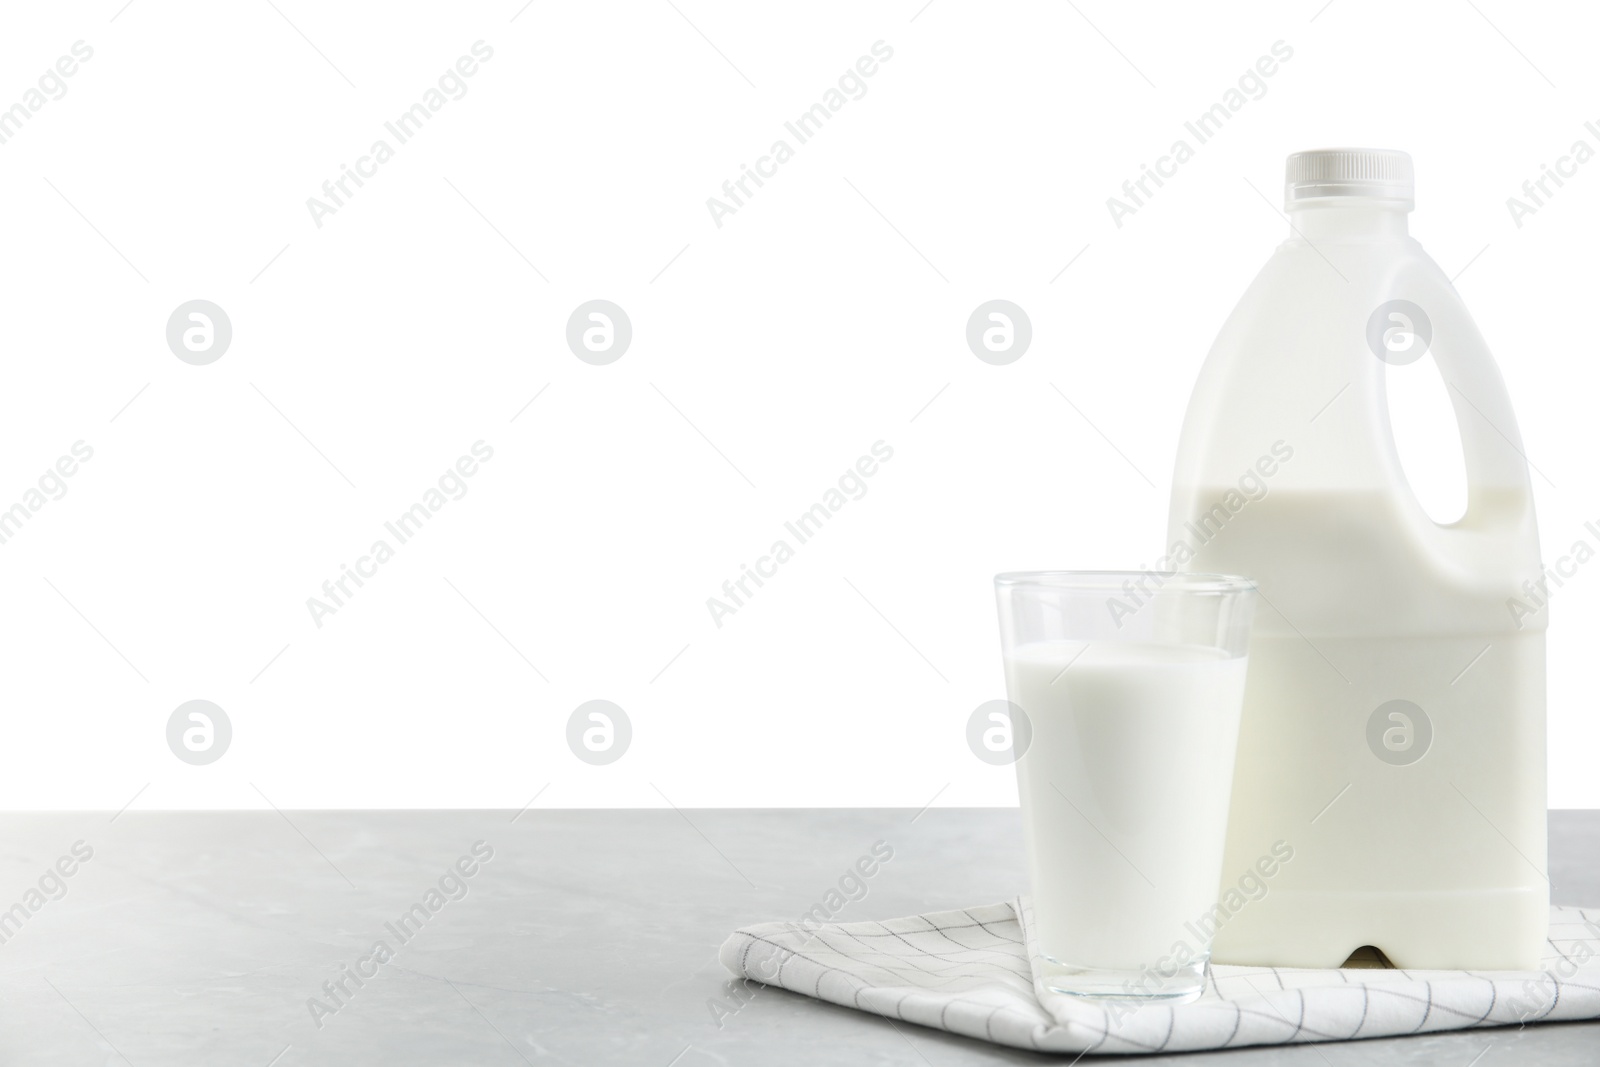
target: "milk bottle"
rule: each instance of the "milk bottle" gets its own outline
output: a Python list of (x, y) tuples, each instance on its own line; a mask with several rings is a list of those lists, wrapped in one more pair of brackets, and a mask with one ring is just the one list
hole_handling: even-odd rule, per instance
[[(1411, 159), (1402, 152), (1338, 149), (1290, 155), (1286, 188), (1290, 232), (1225, 323), (1204, 365), (1185, 418), (1170, 510), (1167, 567), (1245, 575), (1259, 586), (1222, 879), (1230, 884), (1282, 840), (1294, 849), (1260, 896), (1222, 914), (1213, 958), (1220, 963), (1332, 967), (1362, 946), (1375, 946), (1402, 968), (1537, 968), (1547, 926), (1544, 640), (1548, 612), (1536, 592), (1542, 576), (1528, 466), (1508, 396), (1494, 362), (1451, 283), (1406, 230), (1413, 199)], [(1453, 404), (1469, 483), (1466, 512), (1448, 525), (1431, 519), (1408, 486), (1391, 433), (1385, 375), (1432, 372), (1415, 360), (1434, 360)]]

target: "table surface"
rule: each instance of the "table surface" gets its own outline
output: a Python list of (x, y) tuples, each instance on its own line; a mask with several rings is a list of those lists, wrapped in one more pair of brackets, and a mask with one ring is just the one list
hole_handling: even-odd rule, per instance
[[(735, 1014), (717, 1019), (710, 1004), (729, 1003), (734, 986), (716, 958), (718, 945), (734, 927), (805, 912), (878, 840), (895, 852), (841, 919), (887, 917), (1008, 899), (1023, 883), (1021, 830), (1016, 810), (664, 811), (492, 811), (5, 814), (0, 822), (0, 1064), (100, 1065), (531, 1064), (697, 1066), (701, 1064), (905, 1064), (921, 1066), (1070, 1062), (996, 1047), (764, 988)], [(1600, 1023), (1571, 1023), (1332, 1044), (1206, 1053), (1195, 1065), (1307, 1064), (1593, 1065), (1600, 1057)], [(1557, 903), (1600, 904), (1600, 811), (1551, 813), (1551, 874)], [(414, 903), (429, 917), (397, 925)], [(385, 962), (370, 955), (380, 939), (393, 951)], [(336, 1000), (322, 985), (344, 984)]]

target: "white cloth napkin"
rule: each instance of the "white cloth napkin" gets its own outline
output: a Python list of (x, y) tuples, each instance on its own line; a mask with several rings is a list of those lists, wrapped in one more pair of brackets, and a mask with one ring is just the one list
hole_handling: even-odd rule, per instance
[(1417, 971), (1351, 968), (1322, 970), (1215, 965), (1204, 996), (1187, 1004), (1112, 1008), (1044, 991), (1040, 983), (1028, 900), (895, 919), (837, 924), (777, 922), (741, 928), (723, 943), (719, 958), (733, 974), (844, 1006), (1013, 1047), (1055, 1053), (1153, 1053), (1362, 1038), (1600, 1017), (1600, 910), (1552, 906), (1549, 947), (1540, 971)]

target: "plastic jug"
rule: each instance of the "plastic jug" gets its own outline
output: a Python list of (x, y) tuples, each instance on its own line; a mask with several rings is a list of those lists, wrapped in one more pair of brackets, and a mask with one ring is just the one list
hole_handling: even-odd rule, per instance
[[(1165, 568), (1243, 574), (1260, 585), (1230, 813), (1214, 958), (1224, 963), (1332, 968), (1371, 945), (1400, 968), (1536, 968), (1547, 931), (1544, 638), (1547, 616), (1528, 464), (1500, 372), (1448, 278), (1406, 231), (1412, 196), (1412, 160), (1403, 152), (1336, 149), (1290, 155), (1285, 195), (1291, 231), (1221, 328), (1188, 407), (1176, 468)], [(1407, 483), (1391, 430), (1385, 375), (1431, 370), (1401, 365), (1426, 356), (1437, 362), (1455, 411), (1468, 480), (1466, 513), (1448, 525), (1430, 519)]]

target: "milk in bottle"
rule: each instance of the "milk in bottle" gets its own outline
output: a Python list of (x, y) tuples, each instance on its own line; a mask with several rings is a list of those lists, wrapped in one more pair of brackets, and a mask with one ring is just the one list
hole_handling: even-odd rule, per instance
[[(1295, 850), (1260, 897), (1221, 910), (1213, 958), (1220, 963), (1334, 967), (1361, 946), (1375, 946), (1402, 968), (1536, 968), (1547, 925), (1544, 642), (1547, 611), (1524, 583), (1542, 580), (1529, 470), (1511, 406), (1497, 367), (1451, 283), (1406, 230), (1413, 197), (1411, 159), (1403, 152), (1336, 149), (1291, 155), (1285, 192), (1290, 231), (1226, 322), (1209, 353), (1187, 411), (1175, 475), (1165, 562), (1176, 569), (1241, 574), (1259, 585), (1222, 878), (1228, 884), (1284, 840)], [(1468, 480), (1466, 513), (1447, 525), (1430, 519), (1407, 484), (1390, 427), (1386, 375), (1431, 372), (1430, 359), (1444, 379), (1456, 417)]]

